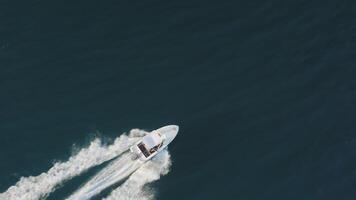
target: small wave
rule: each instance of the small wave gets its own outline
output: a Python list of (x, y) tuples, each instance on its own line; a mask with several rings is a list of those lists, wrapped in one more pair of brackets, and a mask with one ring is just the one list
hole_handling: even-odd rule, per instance
[(99, 137), (93, 140), (88, 147), (82, 149), (72, 156), (65, 162), (57, 162), (47, 171), (37, 176), (23, 177), (13, 186), (9, 187), (4, 193), (0, 193), (0, 200), (36, 200), (47, 197), (52, 192), (56, 189), (57, 186), (70, 179), (86, 171), (90, 168), (101, 164), (104, 162), (114, 158), (128, 150), (128, 148), (136, 142), (140, 136), (144, 135), (147, 132), (137, 129), (132, 129), (128, 135), (124, 134), (117, 138), (115, 140), (113, 144), (108, 146), (103, 145)]

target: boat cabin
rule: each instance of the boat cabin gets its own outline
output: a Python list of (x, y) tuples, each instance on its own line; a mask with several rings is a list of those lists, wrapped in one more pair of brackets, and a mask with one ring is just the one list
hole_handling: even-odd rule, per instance
[(161, 136), (158, 132), (152, 132), (144, 136), (142, 140), (137, 146), (139, 148), (146, 158), (157, 151), (162, 145), (163, 144), (163, 140)]

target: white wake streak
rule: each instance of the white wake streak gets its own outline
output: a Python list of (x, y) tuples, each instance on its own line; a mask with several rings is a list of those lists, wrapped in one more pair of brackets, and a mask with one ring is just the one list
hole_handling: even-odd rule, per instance
[(92, 178), (83, 186), (66, 200), (87, 200), (94, 196), (98, 194), (105, 189), (122, 180), (126, 178), (143, 164), (140, 160), (134, 160), (134, 161), (130, 158), (131, 154), (129, 152), (124, 154), (120, 157), (113, 161), (108, 166), (103, 169), (96, 175)]
[(149, 188), (144, 186), (148, 183), (155, 181), (159, 179), (161, 175), (166, 175), (169, 171), (171, 164), (170, 154), (169, 154), (168, 150), (164, 150), (158, 154), (150, 161), (146, 163), (135, 172), (120, 186), (111, 193), (108, 197), (103, 199), (104, 200), (150, 200), (154, 199), (154, 192)]
[(49, 193), (54, 191), (58, 185), (84, 172), (90, 168), (116, 157), (124, 152), (138, 140), (138, 136), (143, 136), (146, 132), (137, 129), (133, 129), (128, 136), (124, 134), (117, 138), (112, 145), (106, 146), (102, 145), (100, 139), (93, 140), (88, 147), (80, 150), (77, 154), (70, 157), (68, 161), (55, 163), (48, 171), (37, 176), (23, 177), (13, 186), (3, 193), (0, 193), (0, 200), (36, 200), (47, 197)]
[(144, 193), (142, 188), (145, 184), (153, 181), (159, 179), (160, 175), (168, 173), (168, 171), (170, 164), (170, 157), (167, 150), (162, 151), (151, 161), (144, 163), (138, 159), (132, 161), (130, 152), (124, 154), (111, 163), (92, 178), (83, 186), (66, 200), (88, 200), (97, 195), (104, 190), (130, 176), (125, 182), (107, 197), (108, 200), (129, 199), (151, 199), (152, 194)]

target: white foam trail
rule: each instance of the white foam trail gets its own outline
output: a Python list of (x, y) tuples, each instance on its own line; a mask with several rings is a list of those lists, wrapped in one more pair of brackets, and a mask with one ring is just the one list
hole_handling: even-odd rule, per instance
[(111, 193), (108, 197), (102, 200), (133, 200), (131, 199), (140, 200), (150, 200), (154, 199), (154, 195), (153, 191), (149, 188), (144, 189), (144, 186), (148, 183), (155, 181), (159, 179), (161, 175), (166, 175), (169, 171), (171, 164), (170, 154), (169, 154), (168, 150), (164, 150), (158, 154), (150, 161), (146, 163), (130, 176), (128, 180), (127, 180), (120, 186)]
[(143, 164), (140, 160), (131, 160), (131, 153), (126, 153), (115, 160), (103, 169), (96, 175), (92, 178), (83, 186), (66, 200), (86, 200), (98, 194), (105, 189), (118, 182), (121, 181), (127, 177), (137, 169)]
[[(135, 199), (142, 196), (142, 199), (147, 199), (147, 195), (141, 196), (143, 195), (142, 190), (143, 185), (149, 182), (159, 179), (160, 175), (168, 173), (168, 169), (170, 165), (170, 157), (167, 150), (162, 151), (153, 160), (145, 163), (139, 160), (132, 160), (131, 158), (132, 154), (129, 152), (124, 154), (120, 157), (113, 161), (108, 166), (103, 169), (96, 175), (92, 178), (83, 186), (66, 200), (87, 200), (93, 197), (112, 185), (121, 181), (122, 181), (129, 176), (131, 177), (121, 186), (106, 199)], [(132, 177), (129, 175), (133, 173)], [(120, 198), (116, 197), (120, 196)]]
[(81, 149), (77, 154), (70, 157), (68, 161), (55, 163), (48, 171), (37, 176), (23, 177), (13, 186), (3, 193), (0, 193), (0, 200), (36, 200), (47, 197), (47, 195), (55, 190), (58, 185), (84, 172), (90, 168), (116, 157), (124, 152), (139, 139), (139, 136), (143, 136), (147, 132), (137, 129), (131, 130), (129, 135), (124, 134), (117, 138), (112, 145), (106, 146), (102, 144), (100, 139), (94, 139), (87, 148)]

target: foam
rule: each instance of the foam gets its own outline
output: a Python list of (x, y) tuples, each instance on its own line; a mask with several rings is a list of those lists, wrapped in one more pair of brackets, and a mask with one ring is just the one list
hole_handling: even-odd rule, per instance
[(117, 188), (107, 197), (102, 200), (133, 200), (131, 199), (140, 200), (151, 200), (155, 198), (154, 191), (149, 187), (143, 187), (147, 184), (157, 180), (163, 175), (166, 175), (169, 171), (171, 164), (170, 154), (169, 154), (168, 150), (164, 150), (155, 156), (152, 160), (147, 162), (129, 177), (122, 185)]
[(58, 187), (59, 185), (72, 178), (79, 175), (94, 166), (102, 164), (104, 162), (114, 158), (126, 151), (132, 145), (142, 136), (147, 132), (137, 129), (132, 129), (128, 135), (124, 134), (117, 138), (115, 140), (111, 145), (107, 146), (102, 144), (101, 140), (97, 138), (92, 141), (88, 147), (82, 149), (72, 156), (65, 162), (57, 162), (46, 172), (42, 173), (38, 176), (22, 177), (20, 179), (15, 185), (8, 188), (4, 193), (0, 193), (0, 200), (38, 200), (46, 197)]
[(87, 200), (98, 194), (104, 190), (112, 185), (121, 181), (127, 177), (140, 167), (143, 163), (138, 160), (131, 160), (131, 153), (126, 153), (121, 156), (113, 161), (107, 166), (104, 168), (81, 187), (70, 196), (67, 200)]
[(139, 160), (132, 160), (132, 154), (129, 152), (122, 155), (100, 171), (100, 172), (93, 177), (85, 184), (70, 196), (67, 200), (88, 200), (102, 192), (102, 191), (123, 180), (130, 176), (127, 181), (126, 181), (107, 198), (108, 200), (115, 199), (151, 199), (152, 194), (143, 192), (143, 187), (145, 184), (159, 179), (160, 175), (168, 173), (170, 164), (170, 155), (166, 149), (155, 156), (154, 159), (145, 163)]

